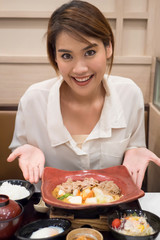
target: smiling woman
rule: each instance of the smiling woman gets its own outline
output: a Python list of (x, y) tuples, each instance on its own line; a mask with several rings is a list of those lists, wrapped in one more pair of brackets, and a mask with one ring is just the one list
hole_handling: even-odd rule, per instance
[(59, 7), (51, 16), (49, 20), (47, 32), (47, 51), (50, 62), (58, 74), (58, 77), (39, 83), (32, 85), (25, 93), (20, 101), (17, 114), (14, 135), (10, 148), (15, 151), (8, 157), (8, 161), (11, 162), (18, 157), (19, 159), (19, 165), (25, 178), (31, 182), (37, 183), (41, 177), (45, 166), (72, 171), (76, 170), (95, 169), (100, 169), (123, 164), (126, 166), (137, 186), (141, 187), (146, 168), (150, 160), (154, 161), (160, 166), (160, 159), (145, 148), (144, 117), (144, 105), (142, 93), (140, 89), (132, 80), (117, 76), (110, 76), (114, 54), (114, 39), (112, 30), (107, 20), (101, 12), (93, 5), (84, 1), (74, 0)]
[[(101, 12), (94, 6), (86, 2), (80, 1), (72, 1), (68, 4), (64, 4), (53, 13), (50, 19), (48, 24), (47, 41), (47, 45), (48, 55), (51, 63), (57, 72), (59, 71), (56, 61), (56, 43), (58, 34), (64, 31), (71, 35), (75, 39), (80, 41), (78, 42), (84, 42), (88, 45), (92, 43), (86, 39), (86, 36), (91, 37), (98, 39), (102, 41), (105, 47), (109, 46), (111, 44), (114, 53), (114, 39), (113, 35), (112, 30), (108, 22)], [(112, 66), (114, 54), (112, 54), (111, 59), (110, 72)]]

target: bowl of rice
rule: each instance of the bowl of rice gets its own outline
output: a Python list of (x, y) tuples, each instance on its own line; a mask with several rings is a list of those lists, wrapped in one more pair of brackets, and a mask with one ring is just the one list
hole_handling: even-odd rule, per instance
[(125, 240), (147, 240), (156, 239), (159, 233), (160, 229), (160, 218), (156, 215), (150, 212), (142, 210), (134, 209), (128, 209), (124, 210), (117, 210), (113, 212), (109, 217), (108, 215), (108, 224), (109, 228), (112, 233), (112, 234), (116, 239)]
[(25, 180), (15, 179), (8, 179), (10, 180), (6, 180), (0, 181), (0, 194), (2, 194), (7, 195), (10, 199), (15, 201), (23, 205), (27, 203), (27, 202), (31, 197), (35, 191), (35, 189), (34, 185), (29, 182)]

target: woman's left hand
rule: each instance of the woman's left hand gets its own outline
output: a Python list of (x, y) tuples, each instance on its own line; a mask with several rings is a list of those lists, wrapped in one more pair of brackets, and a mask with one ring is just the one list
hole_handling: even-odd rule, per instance
[(141, 188), (145, 173), (147, 167), (150, 161), (152, 161), (159, 166), (160, 166), (160, 158), (157, 157), (154, 153), (149, 150), (145, 148), (133, 148), (135, 149), (130, 149), (126, 151), (124, 159), (123, 164), (128, 170), (133, 180), (139, 188)]

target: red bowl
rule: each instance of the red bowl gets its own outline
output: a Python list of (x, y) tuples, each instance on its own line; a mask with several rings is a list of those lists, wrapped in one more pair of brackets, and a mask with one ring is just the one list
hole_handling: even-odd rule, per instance
[(2, 220), (6, 220), (12, 218), (13, 218), (20, 214), (21, 210), (20, 205), (19, 207), (18, 203), (13, 200), (9, 199), (10, 198), (6, 195), (0, 194), (0, 221)]
[[(49, 205), (55, 207), (64, 209), (77, 210), (90, 209), (102, 207), (108, 207), (116, 205), (123, 203), (130, 202), (144, 196), (144, 191), (143, 191), (137, 187), (135, 183), (133, 181), (126, 167), (122, 165), (121, 166), (117, 166), (104, 169), (96, 170), (87, 170), (71, 171), (67, 171), (49, 167), (45, 167), (42, 178), (42, 185), (41, 189), (42, 195), (43, 200)], [(70, 178), (74, 181), (78, 180), (82, 180), (87, 177), (88, 178), (93, 178), (99, 181), (112, 180), (120, 188), (123, 196), (118, 200), (113, 202), (101, 204), (85, 204), (87, 205), (74, 204), (66, 203), (55, 198), (52, 194), (53, 189), (58, 185), (64, 182), (69, 178)]]
[(23, 216), (24, 210), (23, 206), (19, 203), (18, 204), (21, 210), (19, 214), (16, 216), (9, 219), (4, 220), (0, 220), (0, 239), (11, 239), (11, 238), (18, 229), (20, 226), (21, 225)]

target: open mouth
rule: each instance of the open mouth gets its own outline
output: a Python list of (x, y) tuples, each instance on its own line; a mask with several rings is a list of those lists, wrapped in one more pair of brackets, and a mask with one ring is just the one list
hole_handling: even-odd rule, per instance
[(85, 77), (72, 77), (77, 83), (82, 85), (87, 83), (91, 80), (94, 75), (92, 73), (92, 75)]

